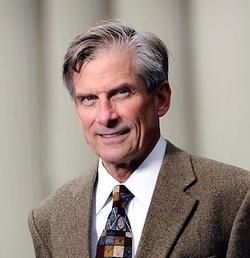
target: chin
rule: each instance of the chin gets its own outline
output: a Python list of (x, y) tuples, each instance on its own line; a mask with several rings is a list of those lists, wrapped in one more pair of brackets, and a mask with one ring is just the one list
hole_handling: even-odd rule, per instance
[(106, 163), (115, 164), (113, 165), (117, 164), (121, 164), (125, 162), (123, 161), (126, 159), (119, 157), (115, 157), (105, 156), (101, 156), (102, 160), (106, 162)]
[(109, 153), (105, 152), (107, 153), (100, 153), (99, 155), (102, 159), (104, 161), (108, 163), (114, 164), (118, 164), (125, 163), (127, 158), (127, 154), (129, 153), (125, 152), (127, 153), (121, 153), (117, 152), (113, 153)]

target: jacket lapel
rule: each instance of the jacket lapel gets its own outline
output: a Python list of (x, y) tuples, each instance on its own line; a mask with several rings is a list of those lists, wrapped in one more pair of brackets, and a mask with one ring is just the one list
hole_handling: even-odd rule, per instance
[(185, 190), (196, 181), (196, 179), (191, 166), (189, 155), (173, 146), (169, 141), (168, 143), (164, 160), (158, 177), (157, 182), (146, 219), (140, 242), (137, 250), (136, 257), (168, 257), (173, 249), (174, 245), (191, 216), (199, 202), (184, 192)]
[(91, 227), (92, 197), (96, 176), (96, 171), (91, 171), (90, 175), (84, 175), (78, 180), (79, 184), (76, 188), (72, 189), (72, 201), (70, 205), (67, 209), (64, 214), (65, 219), (64, 220), (64, 225), (62, 225), (64, 229), (63, 247), (67, 254), (67, 257), (84, 257), (89, 258), (90, 256)]

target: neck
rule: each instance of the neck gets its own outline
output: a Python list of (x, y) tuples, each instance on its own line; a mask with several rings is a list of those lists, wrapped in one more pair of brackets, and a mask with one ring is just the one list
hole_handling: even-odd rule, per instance
[(134, 171), (134, 170), (131, 169), (125, 166), (118, 166), (120, 167), (105, 164), (104, 162), (103, 164), (104, 166), (111, 176), (116, 179), (119, 183), (123, 183), (127, 181), (127, 180)]

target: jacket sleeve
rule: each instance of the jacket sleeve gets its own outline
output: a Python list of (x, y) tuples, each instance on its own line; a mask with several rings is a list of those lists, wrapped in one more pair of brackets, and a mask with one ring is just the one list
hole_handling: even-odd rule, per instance
[(250, 256), (250, 190), (245, 197), (239, 210), (235, 219), (231, 232), (228, 248), (227, 254), (226, 258), (249, 258)]
[(40, 235), (36, 225), (35, 222), (35, 218), (33, 212), (34, 211), (32, 211), (28, 218), (28, 223), (31, 234), (33, 241), (34, 248), (35, 250), (36, 258), (51, 258), (51, 257)]

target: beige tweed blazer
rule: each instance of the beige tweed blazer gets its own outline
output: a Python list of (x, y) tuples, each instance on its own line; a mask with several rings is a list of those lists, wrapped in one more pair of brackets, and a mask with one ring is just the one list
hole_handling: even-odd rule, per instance
[[(207, 257), (250, 258), (250, 195), (248, 191), (250, 187), (250, 173), (241, 169), (213, 161), (193, 156), (177, 148), (168, 142), (167, 149), (146, 219), (140, 242), (137, 251), (136, 258), (161, 258), (165, 257), (178, 258), (203, 258)], [(35, 248), (36, 257), (41, 258), (90, 258), (91, 213), (92, 194), (97, 171), (92, 171), (59, 188), (55, 194), (45, 199), (37, 208), (33, 209), (29, 217), (29, 224)]]

